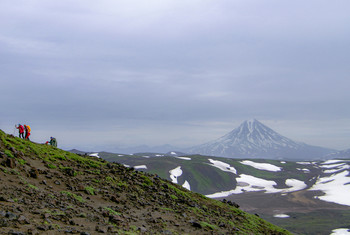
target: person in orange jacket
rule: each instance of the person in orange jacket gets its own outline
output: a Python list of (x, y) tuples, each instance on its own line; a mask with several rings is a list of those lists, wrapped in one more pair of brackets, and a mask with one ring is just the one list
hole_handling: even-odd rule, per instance
[(21, 124), (17, 124), (19, 125), (15, 127), (19, 130), (19, 138), (25, 139), (23, 138), (25, 138), (24, 135), (24, 128)]
[(31, 129), (29, 125), (24, 125), (25, 133), (25, 139), (30, 140), (29, 137), (31, 134)]

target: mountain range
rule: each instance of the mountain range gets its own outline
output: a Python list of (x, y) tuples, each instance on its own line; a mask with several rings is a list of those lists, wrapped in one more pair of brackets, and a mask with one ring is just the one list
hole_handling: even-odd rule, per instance
[(242, 124), (225, 135), (215, 140), (202, 144), (186, 148), (177, 147), (171, 144), (167, 144), (156, 146), (138, 145), (140, 146), (119, 147), (114, 145), (97, 147), (93, 149), (84, 149), (85, 152), (91, 152), (96, 150), (127, 154), (144, 153), (154, 156), (158, 155), (171, 156), (170, 152), (182, 152), (183, 155), (196, 154), (234, 158), (258, 158), (288, 160), (324, 160), (328, 159), (350, 157), (350, 149), (341, 151), (323, 147), (310, 145), (302, 142), (294, 141), (276, 132), (256, 119), (252, 119), (243, 122)]

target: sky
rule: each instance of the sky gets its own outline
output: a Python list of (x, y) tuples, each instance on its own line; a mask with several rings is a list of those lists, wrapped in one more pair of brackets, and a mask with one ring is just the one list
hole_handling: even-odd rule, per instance
[(249, 119), (255, 118), (279, 133), (296, 141), (341, 150), (350, 148), (350, 65), (350, 0), (333, 1), (315, 0), (306, 1), (254, 0), (147, 0), (73, 0), (48, 1), (42, 0), (1, 0), (0, 5), (0, 94), (1, 105), (0, 129), (11, 134), (15, 133), (14, 125), (19, 123), (31, 125), (32, 131), (32, 140), (43, 144), (51, 135), (57, 138), (59, 146), (64, 149), (107, 150), (113, 146), (158, 145), (169, 144), (181, 147), (187, 147), (204, 143), (219, 138)]

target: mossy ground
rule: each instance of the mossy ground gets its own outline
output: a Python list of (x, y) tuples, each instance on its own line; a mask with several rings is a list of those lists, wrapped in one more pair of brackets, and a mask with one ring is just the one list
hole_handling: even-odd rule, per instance
[(200, 194), (194, 193), (168, 181), (151, 174), (137, 171), (132, 168), (127, 168), (120, 164), (107, 162), (101, 159), (73, 154), (51, 146), (29, 142), (6, 134), (0, 130), (0, 226), (4, 234), (13, 231), (28, 233), (68, 232), (72, 233), (87, 232), (91, 233), (146, 234), (160, 234), (164, 233), (181, 234), (291, 234), (287, 231), (272, 224), (260, 218), (242, 211), (231, 205), (207, 198)]

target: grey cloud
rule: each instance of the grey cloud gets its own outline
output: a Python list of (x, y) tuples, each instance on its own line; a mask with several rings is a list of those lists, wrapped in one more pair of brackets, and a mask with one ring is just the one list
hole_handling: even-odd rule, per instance
[[(2, 74), (0, 81), (0, 96), (3, 110), (7, 110), (7, 114), (0, 117), (0, 122), (6, 130), (12, 129), (8, 123), (23, 119), (30, 121), (44, 134), (51, 122), (55, 124), (54, 130), (64, 136), (65, 130), (71, 137), (70, 141), (79, 141), (72, 138), (79, 136), (79, 129), (84, 131), (84, 142), (101, 142), (143, 144), (145, 140), (156, 144), (163, 144), (184, 138), (195, 144), (218, 136), (219, 132), (229, 131), (242, 121), (249, 118), (290, 121), (290, 132), (297, 125), (297, 121), (313, 120), (320, 123), (327, 120), (331, 123), (348, 118), (349, 95), (348, 62), (350, 58), (348, 1), (339, 1), (335, 4), (324, 1), (295, 1), (291, 2), (271, 1), (186, 1), (147, 1), (147, 4), (140, 1), (74, 1), (45, 2), (39, 1), (23, 1), (15, 5), (10, 1), (1, 1), (0, 7), (0, 67)], [(341, 146), (329, 139), (329, 147)], [(113, 131), (121, 133), (126, 137), (113, 136)], [(217, 128), (213, 123), (226, 123)], [(144, 138), (152, 133), (152, 138)], [(87, 125), (91, 131), (85, 131)], [(333, 134), (334, 139), (340, 139)]]

